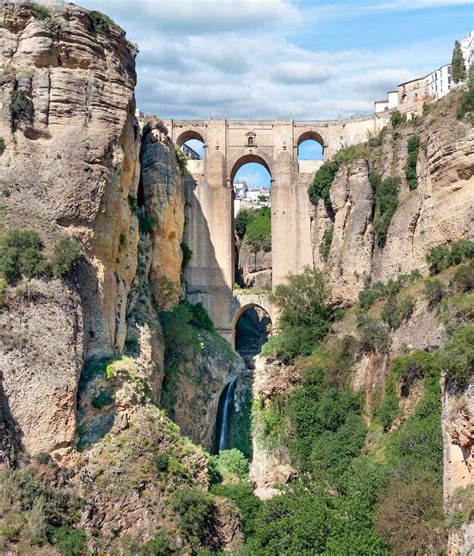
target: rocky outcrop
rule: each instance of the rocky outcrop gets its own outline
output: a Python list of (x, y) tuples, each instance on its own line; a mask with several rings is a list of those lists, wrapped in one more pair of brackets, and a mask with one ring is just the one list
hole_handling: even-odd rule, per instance
[[(431, 113), (415, 126), (408, 124), (396, 130), (390, 129), (384, 134), (381, 146), (373, 148), (371, 160), (360, 159), (348, 165), (342, 165), (336, 175), (330, 191), (333, 214), (329, 214), (320, 200), (315, 208), (312, 221), (313, 257), (316, 267), (323, 269), (329, 280), (336, 301), (347, 305), (356, 301), (358, 292), (371, 283), (389, 280), (417, 269), (423, 273), (428, 271), (426, 255), (432, 247), (449, 244), (462, 239), (473, 237), (474, 191), (474, 133), (471, 125), (456, 119), (456, 109), (459, 99), (458, 94), (452, 94), (440, 101)], [(373, 194), (368, 175), (375, 166), (383, 179), (393, 176), (400, 180), (399, 205), (391, 221), (385, 245), (382, 249), (374, 239), (373, 218), (374, 213)], [(405, 175), (408, 138), (416, 133), (421, 138), (417, 167), (418, 187), (410, 192)], [(333, 223), (333, 235), (327, 263), (321, 257), (321, 250), (326, 232)]]
[(258, 287), (271, 287), (272, 281), (272, 260), (271, 251), (262, 251), (264, 250), (255, 251), (248, 243), (242, 242), (238, 249), (238, 271), (243, 287), (247, 288)]

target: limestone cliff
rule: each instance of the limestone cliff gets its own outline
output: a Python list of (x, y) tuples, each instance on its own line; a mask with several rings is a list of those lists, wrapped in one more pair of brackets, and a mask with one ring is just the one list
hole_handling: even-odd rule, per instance
[(271, 287), (272, 279), (272, 264), (271, 251), (260, 250), (256, 251), (247, 243), (243, 242), (239, 247), (238, 252), (238, 273), (243, 287), (247, 288), (256, 287)]
[[(432, 247), (449, 244), (463, 238), (473, 237), (474, 199), (474, 133), (471, 125), (456, 119), (457, 95), (453, 93), (440, 101), (431, 112), (415, 125), (406, 124), (396, 129), (388, 128), (380, 137), (381, 144), (372, 148), (370, 158), (361, 157), (348, 164), (342, 164), (335, 177), (330, 192), (333, 214), (328, 213), (322, 201), (318, 202), (313, 216), (312, 227), (315, 266), (325, 270), (337, 301), (344, 304), (354, 303), (361, 289), (379, 280), (386, 281), (416, 269), (423, 273), (427, 271), (426, 255)], [(374, 238), (374, 196), (368, 174), (375, 167), (382, 178), (393, 177), (399, 178), (398, 207), (390, 223), (385, 244), (382, 248)], [(420, 142), (416, 171), (418, 184), (415, 190), (409, 190), (405, 173), (407, 158), (407, 141), (415, 134), (419, 136)], [(326, 263), (321, 254), (326, 232), (332, 227), (332, 240)]]

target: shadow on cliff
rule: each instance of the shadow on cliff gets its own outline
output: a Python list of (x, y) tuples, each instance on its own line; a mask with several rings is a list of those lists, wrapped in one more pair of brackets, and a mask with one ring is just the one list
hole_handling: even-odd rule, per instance
[(20, 428), (14, 419), (10, 411), (8, 398), (5, 393), (3, 386), (3, 374), (0, 370), (0, 467), (14, 467), (18, 464), (21, 452), (23, 452), (23, 447), (22, 442), (23, 434)]

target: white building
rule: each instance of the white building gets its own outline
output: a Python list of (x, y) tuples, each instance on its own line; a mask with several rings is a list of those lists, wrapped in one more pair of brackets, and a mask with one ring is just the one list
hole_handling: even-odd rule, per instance
[(240, 199), (241, 200), (245, 198), (247, 194), (248, 190), (248, 188), (247, 184), (245, 180), (235, 180), (233, 183), (233, 187), (236, 199)]
[(467, 72), (474, 67), (474, 31), (471, 30), (468, 36), (465, 37), (459, 41), (465, 62), (466, 70)]
[(184, 143), (181, 147), (181, 149), (184, 154), (188, 160), (200, 160), (201, 156), (193, 149), (188, 145)]
[(439, 99), (445, 96), (451, 89), (453, 85), (453, 81), (451, 73), (451, 64), (446, 64), (435, 70), (426, 76), (428, 83), (428, 93), (431, 98), (435, 99)]

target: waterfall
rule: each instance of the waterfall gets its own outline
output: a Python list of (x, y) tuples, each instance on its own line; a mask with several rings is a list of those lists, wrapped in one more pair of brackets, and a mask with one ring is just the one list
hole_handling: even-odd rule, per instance
[(218, 450), (220, 451), (228, 449), (228, 441), (229, 421), (233, 398), (236, 382), (236, 377), (234, 377), (226, 386), (224, 390), (225, 396), (221, 418), (219, 425), (220, 425), (220, 432), (218, 438)]

